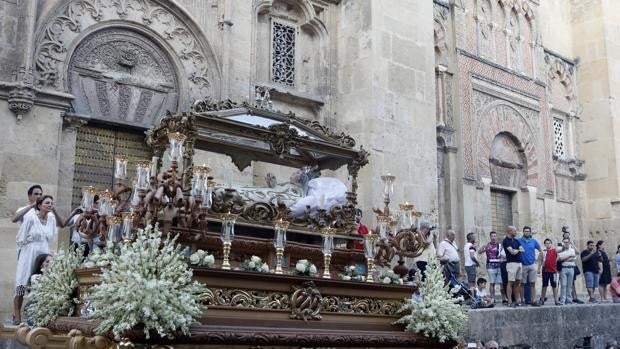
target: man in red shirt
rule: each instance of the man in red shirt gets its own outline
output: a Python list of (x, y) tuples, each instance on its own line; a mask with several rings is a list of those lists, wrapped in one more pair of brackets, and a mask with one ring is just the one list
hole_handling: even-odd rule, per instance
[(557, 250), (552, 244), (552, 240), (547, 238), (544, 241), (545, 248), (539, 256), (539, 264), (538, 273), (540, 274), (542, 268), (542, 275), (543, 285), (539, 304), (543, 305), (546, 295), (547, 287), (551, 284), (555, 305), (559, 304), (558, 300), (556, 276), (557, 272)]
[[(362, 216), (363, 218), (363, 213), (361, 209), (357, 208), (356, 211), (355, 221), (358, 226), (358, 234), (362, 236), (367, 235), (369, 232), (368, 228), (363, 224), (361, 222)], [(355, 241), (353, 244), (353, 249), (358, 250), (364, 250), (364, 242), (362, 241)]]

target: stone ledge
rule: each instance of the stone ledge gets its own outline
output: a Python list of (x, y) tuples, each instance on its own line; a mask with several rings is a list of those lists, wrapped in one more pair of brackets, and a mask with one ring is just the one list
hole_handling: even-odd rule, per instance
[(605, 304), (585, 305), (529, 307), (513, 309), (501, 307), (468, 311), (469, 319), (467, 332), (465, 338), (469, 341), (483, 340), (481, 341), (498, 340), (501, 346), (509, 347), (527, 344), (535, 348), (547, 348), (551, 349), (564, 348), (572, 348), (583, 343), (584, 337), (591, 337), (591, 349), (603, 349), (606, 342), (611, 339), (620, 340), (620, 335), (617, 318), (620, 313), (620, 304), (603, 303)]

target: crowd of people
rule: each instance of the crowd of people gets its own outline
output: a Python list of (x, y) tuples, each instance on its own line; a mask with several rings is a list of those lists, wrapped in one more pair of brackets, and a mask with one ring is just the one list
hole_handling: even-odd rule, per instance
[[(485, 305), (493, 306), (498, 287), (504, 305), (512, 307), (544, 305), (548, 300), (547, 296), (552, 296), (551, 304), (560, 305), (583, 303), (576, 295), (575, 282), (579, 275), (583, 275), (588, 295), (587, 303), (611, 302), (620, 303), (620, 272), (612, 278), (611, 268), (612, 260), (606, 252), (605, 241), (587, 241), (585, 249), (579, 253), (570, 236), (569, 226), (562, 227), (562, 239), (555, 246), (551, 237), (545, 238), (542, 245), (532, 235), (532, 229), (528, 226), (523, 227), (521, 236), (517, 237), (517, 229), (513, 226), (507, 226), (504, 239), (500, 241), (496, 231), (489, 232), (489, 242), (479, 246), (474, 233), (467, 234), (466, 241), (461, 251), (455, 242), (456, 234), (453, 230), (447, 230), (445, 239), (435, 248), (433, 230), (427, 222), (421, 222), (419, 231), (426, 246), (423, 253), (414, 260), (416, 268), (423, 274), (429, 258), (438, 258), (444, 266), (447, 278), (460, 278), (460, 264), (462, 255), (467, 284), (470, 293), (483, 300)], [(615, 254), (616, 270), (620, 270), (620, 244)], [(539, 280), (543, 282), (540, 297), (536, 295), (537, 290), (536, 285)], [(481, 264), (482, 256), (485, 256), (485, 269)], [(552, 294), (547, 294), (550, 285)]]

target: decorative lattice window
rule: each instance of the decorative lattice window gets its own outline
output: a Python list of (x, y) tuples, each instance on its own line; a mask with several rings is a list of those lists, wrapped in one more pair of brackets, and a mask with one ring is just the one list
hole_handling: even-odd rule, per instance
[(556, 118), (553, 119), (554, 141), (554, 153), (557, 157), (561, 158), (565, 157), (566, 153), (565, 138), (565, 131), (564, 120)]
[(295, 76), (295, 38), (296, 32), (294, 27), (273, 21), (272, 32), (272, 81), (289, 86), (294, 86)]

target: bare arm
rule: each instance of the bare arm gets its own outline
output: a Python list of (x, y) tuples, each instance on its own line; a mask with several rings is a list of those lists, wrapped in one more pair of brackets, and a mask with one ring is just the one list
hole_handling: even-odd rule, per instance
[(485, 252), (486, 250), (487, 244), (484, 244), (486, 245), (480, 247), (478, 251), (478, 254), (481, 254)]
[(56, 223), (57, 227), (62, 228), (63, 228), (67, 225), (64, 223), (68, 220), (61, 217), (58, 213), (54, 207), (52, 210), (52, 212), (56, 218)]
[(12, 222), (15, 223), (22, 220), (23, 217), (28, 211), (36, 206), (36, 202), (32, 204), (27, 206), (20, 210), (16, 211), (14, 215), (11, 219)]
[[(75, 215), (79, 214), (81, 210), (78, 208), (77, 208), (73, 210), (70, 215), (66, 220), (64, 223), (64, 225), (65, 227), (70, 225), (70, 222)], [(77, 224), (77, 221), (76, 222)]]

